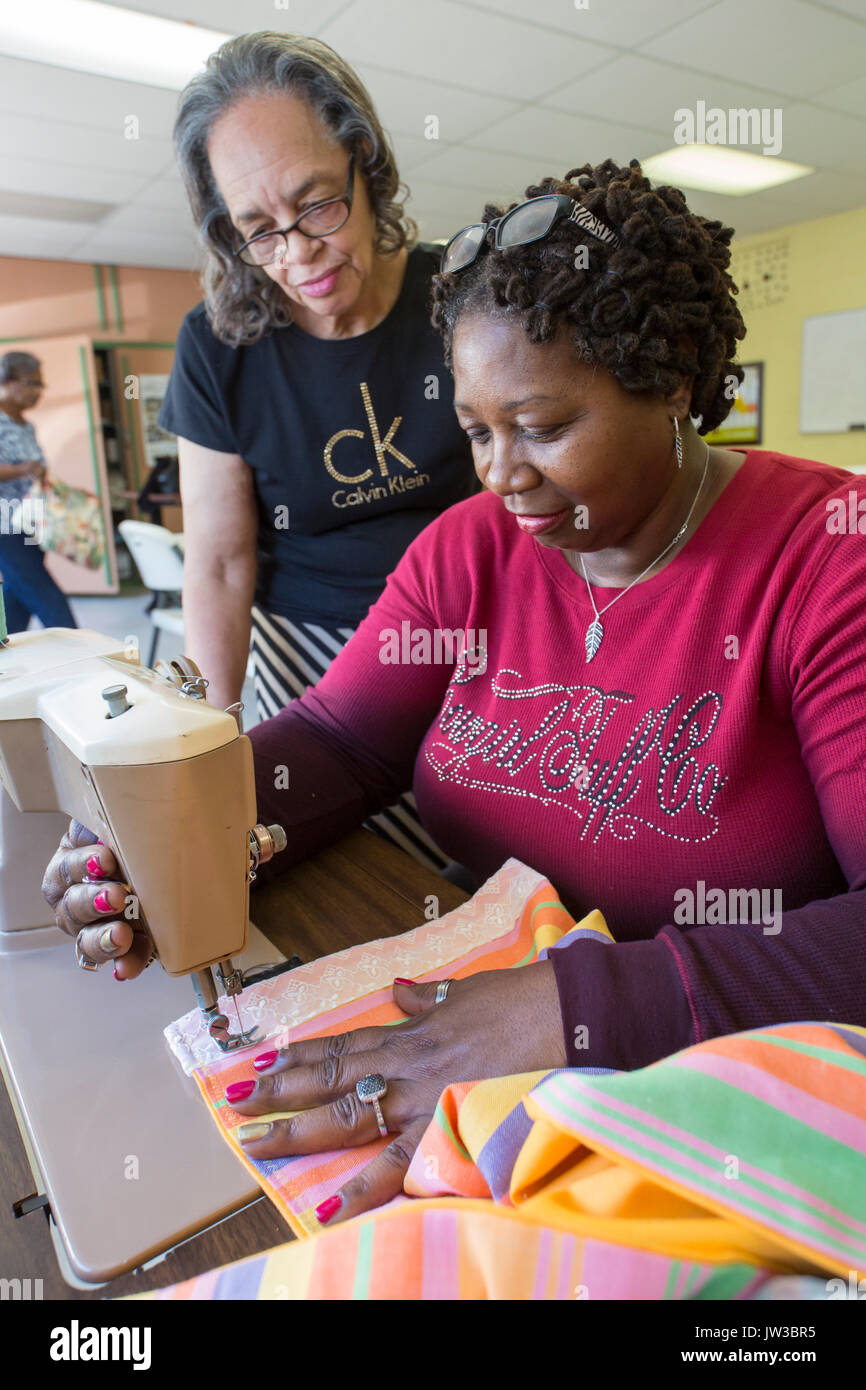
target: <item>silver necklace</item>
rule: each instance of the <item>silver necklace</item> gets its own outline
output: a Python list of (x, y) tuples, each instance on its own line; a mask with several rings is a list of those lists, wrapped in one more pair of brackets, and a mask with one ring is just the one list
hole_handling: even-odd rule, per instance
[(627, 593), (653, 566), (657, 564), (683, 536), (687, 530), (705, 482), (710, 456), (709, 446), (705, 439), (706, 457), (701, 482), (685, 521), (672, 540), (658, 556), (619, 594), (599, 612), (596, 606), (589, 580), (587, 576), (582, 552), (580, 556), (581, 569), (586, 582), (590, 600), (595, 615), (585, 634), (586, 658), (587, 663), (591, 661), (599, 650), (604, 634), (604, 629), (600, 620), (601, 614), (605, 612)]

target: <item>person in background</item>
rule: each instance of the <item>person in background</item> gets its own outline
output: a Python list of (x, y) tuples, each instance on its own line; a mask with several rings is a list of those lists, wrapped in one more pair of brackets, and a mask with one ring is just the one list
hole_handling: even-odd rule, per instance
[[(436, 247), (415, 242), (415, 225), (404, 216), (395, 158), (365, 87), (332, 48), (312, 39), (263, 31), (225, 42), (182, 94), (175, 130), (176, 152), (205, 255), (204, 300), (184, 318), (159, 424), (178, 436), (186, 553), (183, 604), (187, 650), (210, 681), (208, 700), (224, 708), (240, 700), (251, 640), (259, 712), (271, 717), (320, 678), (378, 597), (408, 545), (445, 509), (476, 491), (470, 448), (453, 415), (453, 386), (429, 318), (430, 283), (440, 260)], [(375, 817), (374, 827), (434, 868), (447, 862), (421, 825), (410, 793)]]
[(77, 627), (66, 597), (46, 569), (44, 554), (32, 534), (25, 529), (21, 505), (35, 478), (41, 478), (46, 472), (45, 459), (36, 437), (33, 425), (25, 420), (25, 412), (36, 407), (44, 388), (39, 359), (28, 353), (12, 351), (0, 356), (0, 558), (7, 629), (9, 633), (26, 631), (32, 615), (37, 617), (44, 627)]

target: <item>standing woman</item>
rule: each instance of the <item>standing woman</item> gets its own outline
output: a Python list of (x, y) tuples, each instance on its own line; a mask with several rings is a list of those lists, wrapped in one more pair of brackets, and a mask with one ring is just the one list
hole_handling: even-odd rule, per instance
[(0, 520), (0, 558), (7, 629), (9, 633), (26, 632), (31, 617), (36, 616), (44, 627), (77, 627), (66, 598), (45, 567), (45, 557), (33, 536), (23, 530), (19, 520), (21, 502), (29, 491), (34, 478), (41, 478), (46, 470), (44, 456), (37, 441), (33, 425), (26, 421), (24, 413), (36, 406), (44, 389), (40, 360), (28, 352), (9, 352), (0, 357), (0, 501), (3, 505)]
[[(175, 362), (159, 424), (178, 436), (185, 533), (184, 613), (187, 649), (210, 680), (210, 701), (225, 708), (240, 699), (251, 639), (260, 713), (271, 716), (318, 680), (360, 622), (411, 541), (442, 511), (476, 490), (469, 447), (453, 415), (453, 386), (429, 318), (430, 283), (440, 257), (433, 247), (415, 243), (415, 226), (403, 215), (395, 159), (367, 92), (355, 74), (329, 46), (310, 38), (265, 32), (232, 38), (215, 53), (182, 95), (174, 133), (177, 154), (205, 254), (204, 301), (187, 314), (177, 340)], [(437, 868), (446, 862), (418, 821), (411, 795), (376, 819), (380, 831)]]

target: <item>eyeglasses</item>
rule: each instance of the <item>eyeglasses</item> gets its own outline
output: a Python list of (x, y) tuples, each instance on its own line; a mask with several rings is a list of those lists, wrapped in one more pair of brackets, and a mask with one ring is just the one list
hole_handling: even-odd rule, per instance
[(487, 234), (491, 227), (495, 229), (495, 249), (500, 250), (537, 241), (548, 235), (556, 223), (564, 219), (574, 223), (599, 240), (613, 247), (621, 246), (622, 242), (618, 235), (575, 200), (565, 195), (549, 194), (527, 200), (489, 224), (473, 224), (456, 233), (446, 245), (440, 264), (440, 273), (455, 273), (472, 264), (487, 241)]
[(262, 266), (271, 264), (282, 256), (288, 248), (288, 235), (296, 229), (309, 238), (317, 238), (331, 235), (342, 227), (349, 218), (353, 203), (354, 163), (354, 151), (350, 156), (346, 187), (343, 195), (339, 198), (325, 200), (310, 207), (288, 227), (282, 230), (262, 232), (251, 238), (235, 251), (234, 255), (247, 265)]

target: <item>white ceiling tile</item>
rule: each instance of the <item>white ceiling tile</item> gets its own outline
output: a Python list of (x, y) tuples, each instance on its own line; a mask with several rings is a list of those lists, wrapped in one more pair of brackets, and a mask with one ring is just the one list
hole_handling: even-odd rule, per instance
[[(265, 29), (318, 34), (359, 70), (395, 146), (402, 176), (412, 192), (406, 210), (418, 221), (423, 240), (445, 237), (479, 217), (487, 201), (503, 206), (521, 199), (527, 186), (587, 161), (641, 157), (673, 143), (674, 113), (679, 107), (783, 107), (783, 156), (817, 164), (818, 174), (741, 200), (683, 190), (691, 206), (736, 227), (739, 238), (866, 204), (866, 0), (608, 0), (590, 0), (585, 11), (563, 0), (311, 0), (135, 0), (132, 8), (232, 33)], [(0, 255), (57, 258), (60, 235), (64, 259), (197, 269), (199, 254), (170, 140), (178, 93), (0, 56)], [(63, 198), (107, 205), (106, 216), (95, 226), (64, 215)], [(124, 141), (122, 123), (129, 114), (139, 117), (141, 140)], [(430, 114), (439, 118), (439, 140), (426, 140), (424, 122)]]
[(138, 117), (140, 135), (149, 139), (170, 139), (177, 103), (177, 92), (2, 56), (0, 60), (0, 111), (45, 119), (50, 118), (114, 132), (123, 132), (125, 119), (132, 114)]
[(427, 116), (436, 115), (439, 122), (439, 138), (444, 141), (453, 142), (471, 138), (474, 132), (520, 109), (520, 101), (493, 97), (447, 84), (414, 77), (410, 78), (366, 64), (357, 64), (357, 70), (369, 91), (383, 126), (392, 134), (406, 134), (423, 138)]
[(866, 63), (866, 26), (841, 14), (798, 0), (723, 0), (667, 33), (646, 43), (644, 54), (707, 72), (729, 74), (742, 82), (790, 94), (795, 99), (807, 99), (835, 83), (850, 81), (861, 74)]
[[(466, 225), (480, 220), (486, 203), (501, 204), (503, 200), (492, 191), (476, 190), (444, 184), (436, 184), (421, 180), (412, 180), (411, 194), (406, 204), (406, 210), (419, 224), (427, 239), (443, 236), (449, 237)], [(438, 230), (431, 232), (426, 230), (432, 223)]]
[(39, 257), (43, 255), (55, 259), (65, 259), (69, 253), (81, 244), (92, 230), (85, 223), (13, 216), (0, 216), (0, 255)]
[(107, 264), (147, 265), (152, 264), (165, 266), (172, 265), (177, 268), (194, 268), (198, 262), (198, 251), (184, 236), (149, 236), (126, 229), (113, 234), (99, 231), (92, 233), (77, 246), (79, 257)]
[(446, 219), (441, 213), (430, 212), (422, 214), (416, 218), (419, 228), (419, 239), (423, 242), (429, 242), (447, 240), (455, 231), (468, 224), (473, 219), (465, 218), (461, 221), (454, 221)]
[(578, 8), (575, 0), (534, 0), (530, 6), (523, 0), (474, 0), (474, 4), (501, 14), (508, 14), (525, 22), (544, 25), (561, 30), (575, 37), (594, 40), (625, 48), (636, 47), (648, 39), (663, 32), (706, 7), (713, 0), (636, 0), (584, 0), (585, 8)]
[(428, 80), (446, 82), (510, 99), (533, 100), (550, 88), (595, 67), (614, 54), (610, 48), (447, 0), (407, 5), (404, 0), (358, 0), (325, 27), (321, 36), (350, 62), (374, 64)]
[(40, 193), (24, 193), (0, 189), (0, 214), (11, 216), (81, 223), (92, 225), (101, 220), (113, 210), (110, 204)]
[(172, 179), (155, 179), (143, 185), (130, 200), (130, 205), (165, 209), (191, 217), (185, 189), (179, 175)]
[(841, 212), (866, 205), (866, 177), (840, 174), (834, 171), (819, 171), (798, 181), (744, 197), (731, 197), (683, 188), (689, 207), (704, 216), (721, 220), (725, 225), (733, 227), (738, 237)]
[(185, 237), (192, 245), (197, 238), (189, 210), (181, 211), (152, 207), (137, 203), (131, 203), (111, 211), (99, 224), (98, 232), (110, 235), (129, 229), (150, 236)]
[(237, 34), (265, 30), (317, 35), (328, 20), (345, 8), (347, 0), (284, 0), (283, 4), (275, 0), (206, 0), (123, 0), (123, 7), (171, 19), (191, 21), (203, 27), (217, 31)]
[(655, 130), (665, 134), (672, 142), (675, 125), (675, 112), (680, 108), (694, 109), (698, 100), (723, 109), (758, 106), (778, 106), (783, 98), (767, 89), (757, 89), (729, 81), (725, 76), (709, 76), (681, 67), (632, 54), (625, 54), (600, 69), (550, 93), (541, 104)]
[(108, 264), (138, 268), (181, 270), (200, 272), (200, 267), (189, 259), (184, 253), (172, 247), (156, 249), (149, 245), (145, 248), (138, 247), (92, 248), (85, 245), (66, 258), (78, 262)]
[(866, 175), (859, 173), (843, 173), (833, 170), (818, 170), (813, 174), (795, 182), (767, 190), (761, 196), (767, 208), (787, 210), (789, 221), (808, 220), (866, 206)]
[(479, 133), (472, 142), (473, 146), (537, 158), (539, 174), (555, 165), (562, 175), (569, 169), (588, 162), (594, 164), (610, 157), (626, 165), (631, 158), (642, 158), (661, 151), (665, 142), (659, 135), (633, 126), (595, 120), (590, 117), (533, 106)]
[(79, 164), (63, 163), (0, 155), (0, 188), (25, 192), (49, 193), (59, 196), (77, 197), (114, 204), (132, 196), (148, 182), (146, 177), (137, 173), (104, 170), (87, 164), (87, 150), (81, 150)]
[(410, 172), (433, 158), (446, 146), (446, 142), (439, 140), (427, 140), (397, 133), (392, 139), (395, 156), (401, 176), (405, 178)]
[(832, 87), (814, 97), (814, 102), (823, 106), (841, 110), (862, 118), (866, 113), (866, 76), (862, 76), (849, 83)]
[(529, 158), (515, 154), (507, 154), (477, 149), (468, 145), (451, 147), (424, 165), (421, 171), (424, 180), (460, 186), (475, 191), (482, 187), (484, 194), (474, 193), (480, 206), (491, 189), (494, 201), (501, 202), (517, 201), (523, 198), (525, 187), (537, 182), (539, 178), (551, 175), (560, 177), (565, 170), (557, 167), (559, 162), (552, 158), (547, 169), (537, 157)]
[(866, 120), (861, 120), (805, 103), (792, 103), (783, 108), (781, 157), (814, 166), (849, 167), (860, 169), (866, 174)]
[(166, 140), (126, 139), (120, 131), (112, 133), (77, 124), (68, 116), (64, 119), (43, 120), (6, 113), (0, 121), (0, 153), (9, 157), (66, 162), (77, 165), (93, 165), (102, 169), (135, 174), (154, 174), (161, 171), (172, 156), (172, 147)]
[(863, 0), (825, 0), (810, 0), (819, 8), (827, 8), (831, 10), (844, 10), (854, 18), (866, 23), (866, 7)]
[(694, 190), (682, 189), (692, 211), (710, 220), (719, 220), (724, 226), (734, 228), (735, 240), (770, 230), (791, 220), (788, 211), (768, 206), (762, 199), (762, 195), (756, 194), (746, 198), (735, 198)]

